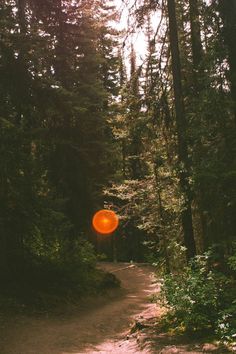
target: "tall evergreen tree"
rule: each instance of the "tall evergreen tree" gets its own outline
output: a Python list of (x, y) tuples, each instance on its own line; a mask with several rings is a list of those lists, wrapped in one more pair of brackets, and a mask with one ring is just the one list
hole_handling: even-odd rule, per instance
[(186, 122), (185, 113), (182, 90), (180, 58), (178, 42), (178, 37), (176, 15), (175, 4), (175, 0), (168, 0), (169, 31), (170, 41), (170, 46), (172, 57), (172, 68), (173, 80), (175, 103), (176, 121), (178, 144), (178, 151), (180, 166), (180, 182), (182, 191), (184, 194), (184, 208), (182, 212), (182, 221), (184, 237), (184, 241), (187, 251), (188, 260), (196, 254), (196, 249), (193, 231), (192, 216), (191, 203), (192, 199), (190, 186), (188, 181), (190, 168), (188, 156), (186, 134)]
[[(36, 1), (2, 1), (0, 10), (1, 42), (0, 70), (2, 79), (0, 86), (1, 112), (1, 147), (3, 154), (1, 179), (2, 183), (1, 194), (1, 242), (3, 246), (1, 254), (2, 269), (7, 269), (11, 263), (17, 269), (16, 263), (20, 264), (28, 251), (35, 252), (34, 242), (41, 242), (48, 245), (54, 241), (63, 243), (69, 232), (75, 236), (83, 230), (89, 230), (91, 213), (101, 202), (101, 190), (110, 173), (106, 161), (109, 144), (106, 140), (106, 134), (109, 129), (107, 123), (112, 95), (115, 95), (116, 61), (113, 49), (113, 38), (117, 35), (110, 27), (108, 22), (115, 18), (114, 7), (104, 5), (101, 1), (75, 2), (58, 0), (54, 2), (46, 0), (40, 3)], [(11, 154), (7, 154), (7, 146), (12, 143)], [(48, 240), (47, 233), (51, 233), (52, 240)]]

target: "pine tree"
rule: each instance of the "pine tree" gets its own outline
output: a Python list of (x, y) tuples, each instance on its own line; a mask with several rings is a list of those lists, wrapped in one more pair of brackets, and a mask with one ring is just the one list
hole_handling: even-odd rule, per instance
[[(45, 254), (50, 258), (53, 253), (53, 242), (60, 244), (59, 252), (67, 242), (66, 237), (70, 233), (76, 238), (82, 229), (89, 230), (91, 213), (102, 201), (101, 190), (110, 172), (106, 166), (107, 152), (110, 142), (106, 142), (106, 133), (109, 129), (107, 122), (112, 95), (115, 95), (116, 77), (116, 60), (112, 48), (115, 35), (109, 27), (108, 23), (115, 14), (107, 14), (113, 7), (106, 7), (99, 1), (90, 1), (85, 3), (65, 1), (20, 1), (6, 1), (0, 9), (1, 32), (2, 36), (1, 45), (0, 67), (2, 79), (0, 86), (1, 136), (3, 136), (1, 147), (3, 154), (1, 174), (2, 187), (0, 192), (2, 213), (0, 222), (2, 251), (1, 258), (3, 272), (12, 264), (12, 268), (17, 269), (17, 264), (23, 264), (23, 259), (28, 251), (39, 253), (35, 248), (35, 243), (40, 242), (45, 245)], [(7, 153), (8, 143), (10, 147), (11, 154)], [(51, 233), (51, 241), (48, 240), (48, 233)], [(15, 134), (15, 140), (10, 136)], [(47, 246), (52, 251), (46, 251)], [(16, 155), (14, 160), (11, 155)]]
[(168, 0), (169, 31), (170, 41), (170, 46), (172, 58), (172, 68), (174, 91), (175, 103), (176, 121), (178, 144), (178, 154), (180, 165), (180, 184), (185, 200), (182, 213), (182, 220), (184, 239), (184, 243), (186, 247), (187, 257), (189, 259), (194, 256), (195, 256), (196, 252), (192, 221), (192, 212), (191, 208), (192, 194), (188, 181), (190, 168), (187, 149), (186, 134), (186, 122), (184, 105), (183, 100), (181, 77), (180, 54), (179, 55), (178, 38), (175, 4), (175, 0)]

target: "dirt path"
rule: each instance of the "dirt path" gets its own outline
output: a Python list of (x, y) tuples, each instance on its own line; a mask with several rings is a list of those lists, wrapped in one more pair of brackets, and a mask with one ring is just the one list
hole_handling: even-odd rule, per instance
[[(160, 332), (155, 326), (155, 317), (163, 311), (148, 301), (148, 296), (159, 290), (158, 286), (153, 283), (153, 268), (145, 265), (133, 265), (122, 263), (115, 264), (109, 263), (103, 263), (100, 267), (115, 274), (121, 281), (121, 289), (116, 290), (108, 296), (83, 301), (79, 309), (69, 306), (70, 311), (56, 316), (26, 316), (20, 315), (9, 318), (5, 322), (0, 322), (0, 354), (84, 354), (88, 353), (115, 354), (172, 354), (176, 353), (185, 354), (213, 353), (217, 354), (230, 353), (226, 350), (214, 344), (194, 341), (189, 338), (179, 337)], [(138, 331), (130, 336), (130, 325), (139, 319), (143, 320), (150, 319), (146, 323), (153, 324), (143, 330)]]
[(150, 304), (147, 297), (156, 290), (153, 283), (152, 268), (144, 265), (116, 264), (107, 263), (99, 266), (113, 273), (121, 280), (122, 290), (117, 290), (111, 297), (84, 302), (81, 309), (76, 309), (74, 313), (65, 315), (34, 318), (33, 317), (21, 316), (8, 321), (0, 329), (0, 354), (60, 354), (101, 353), (115, 353), (119, 354), (128, 353), (151, 353), (147, 350), (139, 350), (135, 339), (125, 337), (131, 323), (138, 317), (145, 318), (149, 318), (156, 315), (156, 308), (154, 304)]

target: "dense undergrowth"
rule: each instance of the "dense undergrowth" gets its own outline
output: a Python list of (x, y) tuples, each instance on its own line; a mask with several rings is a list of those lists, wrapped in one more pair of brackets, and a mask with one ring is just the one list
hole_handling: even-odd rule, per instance
[(175, 274), (171, 273), (164, 276), (159, 300), (167, 308), (167, 312), (162, 319), (162, 325), (179, 333), (186, 333), (191, 336), (207, 336), (212, 335), (221, 342), (235, 344), (236, 340), (236, 255), (227, 258), (225, 266), (226, 266), (225, 272), (218, 268), (219, 264), (215, 261), (211, 252), (207, 252), (200, 256), (196, 256), (180, 273)]
[(76, 304), (85, 296), (105, 293), (108, 289), (119, 286), (119, 282), (117, 278), (111, 274), (98, 269), (96, 269), (97, 258), (91, 244), (86, 241), (79, 241), (71, 251), (66, 253), (66, 257), (53, 259), (38, 257), (28, 258), (14, 274), (1, 282), (0, 311), (15, 312), (48, 311), (52, 311), (62, 307), (67, 304)]

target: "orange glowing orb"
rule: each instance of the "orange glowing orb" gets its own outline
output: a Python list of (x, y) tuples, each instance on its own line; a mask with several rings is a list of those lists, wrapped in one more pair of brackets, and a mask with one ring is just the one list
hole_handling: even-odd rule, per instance
[(114, 232), (117, 228), (119, 223), (119, 220), (117, 216), (113, 211), (104, 209), (97, 212), (95, 214), (93, 218), (92, 223), (93, 226), (96, 231), (97, 232), (101, 234), (110, 234)]

